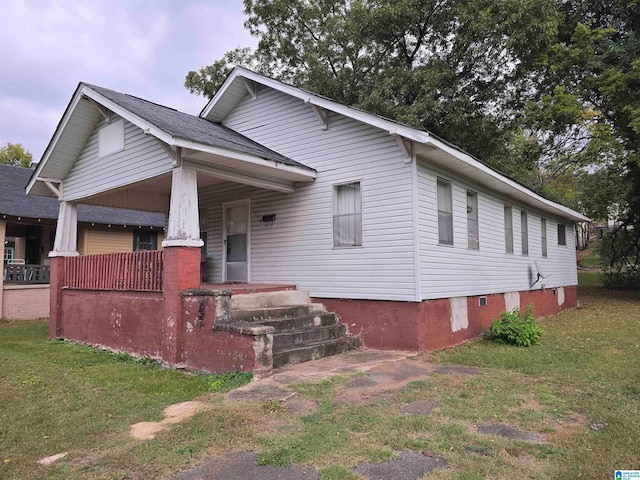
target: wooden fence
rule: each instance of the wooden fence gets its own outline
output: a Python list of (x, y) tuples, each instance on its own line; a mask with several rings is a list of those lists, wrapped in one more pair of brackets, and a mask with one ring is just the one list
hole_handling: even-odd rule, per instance
[(116, 253), (70, 257), (66, 257), (64, 263), (64, 271), (65, 287), (72, 289), (105, 290), (162, 291), (162, 251), (143, 251), (124, 253)]

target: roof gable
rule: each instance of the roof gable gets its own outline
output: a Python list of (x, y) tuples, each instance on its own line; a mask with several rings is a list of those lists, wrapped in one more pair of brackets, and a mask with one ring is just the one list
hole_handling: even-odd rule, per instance
[(73, 95), (53, 136), (27, 186), (28, 194), (47, 196), (53, 195), (42, 182), (36, 182), (37, 178), (64, 179), (68, 175), (90, 136), (102, 118), (113, 112), (169, 146), (180, 146), (184, 143), (194, 149), (211, 147), (264, 161), (280, 164), (307, 171), (313, 170), (266, 147), (218, 123), (199, 117), (191, 115), (133, 96), (85, 83), (80, 83)]
[[(398, 138), (407, 152), (412, 151), (414, 155), (418, 153), (439, 166), (461, 174), (510, 198), (573, 221), (589, 221), (588, 217), (565, 206), (547, 199), (536, 193), (469, 154), (459, 147), (440, 138), (430, 132), (413, 128), (395, 121), (369, 113), (360, 109), (348, 106), (325, 97), (262, 75), (241, 67), (235, 67), (224, 83), (201, 112), (200, 116), (220, 123), (247, 94), (255, 96), (259, 85), (271, 88), (301, 100), (314, 107), (325, 109), (381, 129)], [(406, 148), (405, 141), (412, 142), (416, 148)]]

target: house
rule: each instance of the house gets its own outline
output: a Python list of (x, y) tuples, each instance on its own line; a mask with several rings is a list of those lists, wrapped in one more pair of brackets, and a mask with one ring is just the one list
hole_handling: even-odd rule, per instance
[[(29, 169), (10, 165), (0, 165), (0, 240), (4, 246), (3, 274), (0, 280), (0, 318), (25, 319), (41, 318), (49, 316), (49, 263), (48, 254), (53, 248), (59, 205), (58, 199), (43, 197), (27, 196), (24, 189), (33, 171)], [(79, 207), (78, 220), (78, 250), (81, 255), (115, 252), (127, 252), (143, 249), (157, 249), (163, 238), (165, 218), (163, 214), (84, 205)]]
[[(234, 307), (243, 297), (230, 283), (299, 289), (340, 318), (367, 347), (414, 350), (436, 349), (458, 344), (481, 333), (502, 310), (534, 304), (538, 315), (548, 315), (576, 305), (577, 272), (573, 226), (587, 217), (538, 195), (437, 136), (376, 116), (238, 67), (197, 117), (111, 90), (83, 83), (78, 86), (45, 154), (27, 186), (28, 193), (60, 198), (59, 230), (50, 259), (60, 267), (59, 286), (68, 288), (52, 292), (51, 336), (74, 338), (76, 331), (69, 319), (83, 314), (79, 304), (107, 307), (122, 303), (121, 318), (129, 318), (128, 336), (155, 328), (161, 333), (132, 347), (110, 330), (81, 340), (124, 348), (202, 369), (270, 369), (270, 356), (281, 335), (265, 322), (246, 327), (235, 321)], [(75, 275), (77, 245), (65, 231), (74, 229), (77, 203), (135, 208), (169, 213), (163, 256), (152, 261), (162, 265), (162, 286), (148, 290), (149, 311), (163, 308), (162, 325), (154, 327), (141, 312), (134, 319), (121, 293), (112, 291), (108, 297), (70, 290), (68, 275)], [(206, 257), (206, 283), (202, 285), (196, 273), (202, 247)], [(542, 270), (545, 278), (535, 283)]]

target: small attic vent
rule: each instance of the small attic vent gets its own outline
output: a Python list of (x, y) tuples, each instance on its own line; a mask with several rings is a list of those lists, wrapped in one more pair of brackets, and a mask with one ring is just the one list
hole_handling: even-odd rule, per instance
[(99, 137), (98, 141), (99, 145), (99, 156), (102, 157), (124, 150), (124, 121), (121, 119), (113, 122), (104, 127), (99, 130)]

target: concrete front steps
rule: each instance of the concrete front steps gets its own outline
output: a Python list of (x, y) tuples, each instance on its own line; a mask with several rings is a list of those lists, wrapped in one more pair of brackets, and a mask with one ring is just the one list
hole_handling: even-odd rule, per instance
[(231, 321), (240, 324), (253, 324), (257, 326), (273, 327), (273, 341), (272, 346), (273, 368), (278, 368), (288, 364), (299, 363), (345, 352), (362, 346), (360, 337), (348, 334), (346, 325), (339, 322), (335, 313), (325, 311), (324, 305), (311, 302), (307, 291), (295, 290), (269, 292), (233, 295), (231, 299)]

